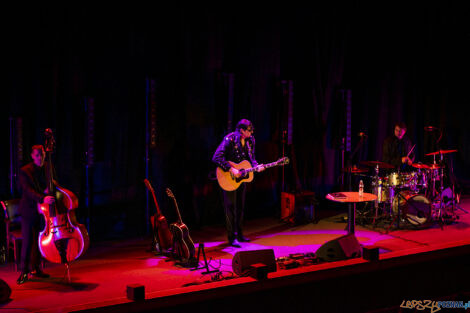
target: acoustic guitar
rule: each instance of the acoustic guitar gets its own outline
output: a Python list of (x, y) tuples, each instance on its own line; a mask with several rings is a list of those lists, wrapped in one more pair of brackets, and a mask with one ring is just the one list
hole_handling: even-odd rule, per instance
[(188, 262), (194, 259), (195, 251), (195, 247), (193, 242), (189, 234), (189, 230), (187, 226), (183, 223), (176, 199), (171, 190), (167, 187), (166, 192), (169, 197), (173, 199), (177, 214), (178, 220), (174, 223), (170, 224), (170, 230), (173, 236), (173, 251), (178, 259), (182, 260), (184, 262)]
[(221, 188), (227, 191), (231, 191), (235, 190), (244, 182), (251, 182), (254, 177), (253, 172), (258, 170), (262, 166), (266, 168), (285, 165), (289, 163), (289, 157), (284, 157), (276, 161), (271, 163), (259, 165), (253, 168), (251, 164), (247, 159), (239, 163), (228, 161), (230, 165), (240, 171), (242, 175), (238, 178), (233, 175), (230, 171), (225, 171), (219, 167), (216, 170), (216, 174), (218, 182)]
[(167, 250), (171, 247), (173, 238), (168, 226), (167, 220), (161, 212), (159, 207), (153, 187), (148, 179), (144, 179), (144, 183), (147, 188), (151, 193), (153, 197), (154, 202), (156, 209), (156, 213), (151, 216), (150, 220), (152, 225), (153, 233), (153, 241), (152, 246), (155, 246), (156, 250), (161, 252)]

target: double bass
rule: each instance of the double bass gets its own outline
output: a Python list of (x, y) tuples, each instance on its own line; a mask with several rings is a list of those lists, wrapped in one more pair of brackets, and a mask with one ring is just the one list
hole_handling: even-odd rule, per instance
[(45, 227), (39, 234), (39, 249), (43, 257), (50, 262), (68, 264), (82, 255), (87, 249), (89, 245), (89, 237), (85, 226), (78, 223), (75, 214), (75, 210), (78, 206), (78, 199), (72, 192), (56, 184), (53, 178), (53, 169), (51, 156), (55, 141), (51, 130), (47, 128), (45, 132), (46, 142), (46, 169), (47, 195), (55, 197), (55, 202), (50, 205), (42, 203), (37, 206), (40, 214), (44, 215), (45, 223)]

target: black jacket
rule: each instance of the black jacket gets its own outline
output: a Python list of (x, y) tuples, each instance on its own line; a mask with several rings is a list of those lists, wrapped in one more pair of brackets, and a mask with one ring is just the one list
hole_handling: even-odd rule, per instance
[[(397, 169), (403, 170), (408, 166), (405, 164), (403, 164), (401, 158), (407, 156), (412, 147), (412, 143), (410, 139), (406, 135), (400, 140), (395, 136), (390, 136), (385, 139), (383, 146), (383, 161), (392, 165)], [(413, 159), (414, 155), (414, 151), (410, 153), (409, 158)]]
[(19, 177), (19, 181), (22, 194), (22, 197), (19, 204), (19, 212), (23, 218), (33, 218), (39, 216), (38, 208), (38, 204), (43, 202), (45, 196), (44, 191), (47, 186), (45, 179), (45, 167), (38, 167), (32, 162), (20, 168)]
[(242, 146), (241, 141), (241, 136), (240, 132), (236, 131), (225, 136), (215, 152), (212, 159), (215, 163), (225, 171), (227, 171), (230, 169), (230, 165), (228, 161), (239, 163), (244, 160), (248, 160), (254, 168), (258, 164), (254, 156), (255, 152), (255, 140), (253, 136), (245, 139), (245, 146)]

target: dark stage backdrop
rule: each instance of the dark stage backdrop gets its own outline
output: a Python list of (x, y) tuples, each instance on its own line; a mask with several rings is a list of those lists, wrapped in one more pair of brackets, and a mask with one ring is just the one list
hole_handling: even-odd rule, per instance
[[(170, 186), (179, 202), (184, 221), (192, 227), (223, 222), (220, 193), (213, 176), (212, 154), (227, 131), (229, 77), (233, 77), (233, 119), (247, 118), (254, 121), (258, 161), (265, 162), (276, 161), (282, 154), (282, 133), (287, 126), (285, 82), (293, 81), (293, 143), (285, 148), (294, 162), (285, 168), (287, 190), (314, 190), (319, 201), (329, 192), (339, 188), (341, 140), (346, 134), (345, 91), (350, 90), (352, 97), (352, 149), (357, 145), (361, 130), (369, 136), (352, 161), (381, 160), (381, 144), (386, 136), (392, 134), (394, 122), (402, 120), (408, 124), (408, 133), (416, 145), (417, 161), (431, 162), (424, 154), (435, 150), (436, 132), (425, 132), (423, 127), (431, 125), (443, 130), (441, 149), (458, 149), (458, 153), (448, 155), (461, 189), (468, 189), (470, 174), (470, 131), (469, 114), (470, 32), (467, 8), (459, 4), (381, 4), (335, 1), (328, 5), (317, 4), (308, 9), (291, 5), (258, 9), (242, 7), (163, 5), (150, 8), (136, 5), (121, 7), (22, 8), (5, 13), (2, 43), (4, 54), (2, 72), (6, 80), (2, 94), (0, 189), (2, 199), (11, 197), (9, 183), (9, 117), (22, 118), (23, 164), (28, 161), (31, 145), (43, 142), (44, 128), (52, 128), (56, 135), (57, 147), (54, 157), (60, 183), (80, 196), (79, 218), (83, 221), (90, 217), (90, 233), (95, 239), (144, 234), (146, 230), (145, 201), (145, 158), (147, 79), (154, 81), (156, 141), (149, 154), (150, 175), (163, 211), (171, 222), (175, 217), (174, 208), (163, 189)], [(278, 168), (259, 174), (248, 190), (247, 217), (278, 216), (282, 171)], [(94, 164), (90, 167), (91, 205), (85, 208), (85, 155), (88, 127), (84, 100), (94, 99)]]

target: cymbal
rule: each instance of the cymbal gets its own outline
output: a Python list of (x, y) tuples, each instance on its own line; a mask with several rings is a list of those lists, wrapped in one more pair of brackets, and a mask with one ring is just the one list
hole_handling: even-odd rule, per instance
[(394, 166), (390, 164), (384, 162), (378, 161), (362, 161), (361, 164), (368, 166), (374, 167), (378, 166), (379, 168), (386, 169), (390, 169), (394, 168)]
[(440, 150), (438, 151), (426, 154), (424, 155), (428, 156), (432, 155), (445, 154), (457, 152), (459, 150)]
[(429, 165), (428, 165), (421, 163), (412, 163), (412, 165), (411, 166), (415, 168), (422, 169), (428, 169), (430, 168)]
[(363, 173), (368, 172), (368, 169), (358, 167), (355, 165), (351, 166), (349, 166), (345, 168), (342, 168), (343, 173), (344, 172), (351, 173)]
[(429, 164), (428, 167), (428, 169), (437, 169), (442, 168), (445, 166), (441, 164)]

